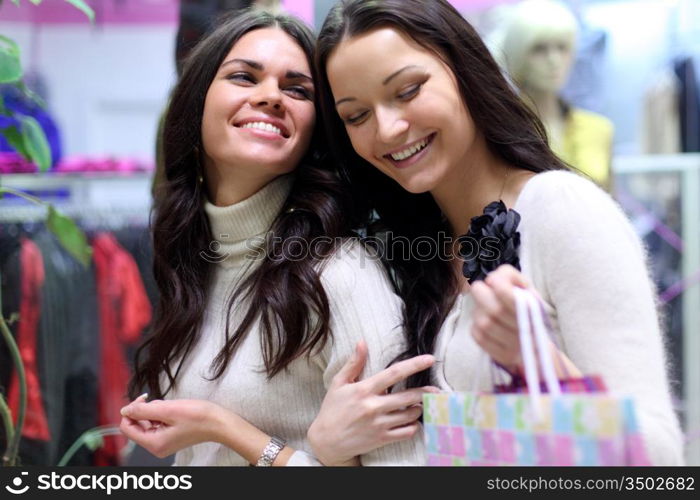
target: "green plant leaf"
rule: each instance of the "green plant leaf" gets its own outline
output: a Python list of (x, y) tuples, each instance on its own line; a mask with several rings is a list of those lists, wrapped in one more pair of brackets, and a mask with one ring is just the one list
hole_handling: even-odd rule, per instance
[(47, 109), (46, 102), (37, 94), (27, 87), (28, 86), (21, 80), (13, 83), (12, 85), (20, 91), (26, 97), (43, 109)]
[(7, 83), (19, 80), (23, 76), (20, 59), (20, 51), (18, 45), (12, 40), (4, 36), (0, 35), (0, 83)]
[(89, 450), (94, 451), (102, 447), (104, 443), (103, 437), (99, 431), (91, 430), (85, 433), (84, 438), (84, 444)]
[(16, 127), (12, 126), (4, 129), (0, 132), (5, 138), (10, 146), (28, 160), (31, 159), (28, 152), (25, 147), (23, 138), (21, 133)]
[(51, 165), (51, 153), (47, 138), (43, 130), (35, 118), (29, 116), (17, 115), (21, 125), (21, 131), (25, 148), (32, 161), (39, 167), (40, 171), (45, 172)]
[(88, 244), (86, 236), (73, 220), (57, 211), (52, 205), (48, 205), (48, 215), (47, 226), (52, 233), (56, 236), (63, 247), (77, 260), (86, 267), (90, 264), (92, 249)]
[(39, 5), (43, 0), (30, 0), (31, 3), (35, 5)]
[(8, 114), (4, 104), (4, 97), (1, 93), (0, 95), (0, 114)]
[(91, 23), (94, 22), (94, 13), (93, 9), (86, 4), (84, 0), (65, 0), (65, 1), (81, 11), (87, 16)]

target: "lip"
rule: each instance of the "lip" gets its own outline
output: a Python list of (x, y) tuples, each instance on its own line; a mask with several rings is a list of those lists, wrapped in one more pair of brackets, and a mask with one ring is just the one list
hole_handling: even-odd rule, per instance
[[(427, 136), (393, 150), (389, 153), (385, 154), (383, 158), (389, 161), (397, 168), (405, 168), (411, 166), (421, 160), (429, 150), (437, 134), (436, 132), (435, 132)], [(425, 148), (416, 154), (404, 160), (394, 160), (391, 155), (402, 151), (427, 139), (428, 143)]]
[[(278, 128), (281, 132), (283, 138), (288, 139), (290, 136), (289, 130), (281, 120), (276, 119), (269, 117), (251, 117), (235, 122), (234, 125), (236, 128), (240, 128), (249, 123), (259, 122), (269, 124)], [(278, 134), (273, 133), (264, 131), (259, 129), (254, 129), (245, 129), (252, 131), (259, 132), (266, 135), (273, 135), (279, 137)]]

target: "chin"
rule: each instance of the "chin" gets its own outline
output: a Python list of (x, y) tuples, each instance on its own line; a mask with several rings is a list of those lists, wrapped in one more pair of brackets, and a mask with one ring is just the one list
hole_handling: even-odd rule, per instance
[(429, 192), (435, 187), (435, 182), (431, 179), (423, 179), (414, 177), (413, 178), (403, 179), (396, 179), (403, 189), (412, 194), (420, 194), (424, 193)]

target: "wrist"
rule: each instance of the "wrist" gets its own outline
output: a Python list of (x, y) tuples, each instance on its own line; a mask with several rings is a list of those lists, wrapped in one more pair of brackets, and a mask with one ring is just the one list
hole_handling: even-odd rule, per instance
[(313, 453), (316, 459), (325, 466), (333, 466), (339, 463), (334, 457), (326, 455), (323, 451), (327, 448), (322, 438), (324, 434), (323, 430), (319, 429), (316, 423), (314, 421), (307, 432), (307, 437)]
[(210, 435), (210, 441), (226, 445), (232, 441), (231, 436), (231, 432), (236, 430), (237, 426), (235, 420), (237, 416), (235, 413), (228, 411), (217, 405), (213, 405), (207, 418)]

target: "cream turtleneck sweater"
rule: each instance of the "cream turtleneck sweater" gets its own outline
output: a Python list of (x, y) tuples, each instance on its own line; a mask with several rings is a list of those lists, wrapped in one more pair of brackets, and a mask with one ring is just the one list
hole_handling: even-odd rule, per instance
[[(291, 457), (289, 465), (318, 465), (309, 454), (311, 450), (306, 437), (307, 430), (316, 416), (331, 380), (353, 353), (358, 340), (363, 339), (368, 343), (369, 357), (363, 377), (382, 370), (403, 348), (401, 301), (393, 292), (383, 269), (359, 244), (346, 243), (324, 266), (321, 277), (330, 304), (332, 337), (321, 352), (291, 362), (287, 369), (268, 381), (262, 363), (260, 325), (255, 322), (240, 347), (235, 353), (222, 377), (214, 381), (207, 380), (213, 360), (224, 344), (226, 303), (231, 291), (250, 271), (266, 234), (289, 194), (293, 177), (286, 175), (276, 179), (248, 199), (228, 207), (218, 207), (206, 201), (205, 207), (216, 242), (205, 257), (216, 261), (207, 307), (198, 340), (183, 365), (175, 388), (167, 396), (172, 399), (207, 399), (235, 412), (268, 434), (286, 438), (289, 446), (299, 451)], [(412, 440), (386, 446), (360, 458), (364, 465), (420, 465), (425, 463), (421, 433)], [(218, 443), (207, 442), (179, 451), (175, 459), (175, 465), (248, 465), (247, 461), (230, 449)], [(231, 325), (233, 329), (244, 310), (235, 310), (241, 304), (234, 304)]]

